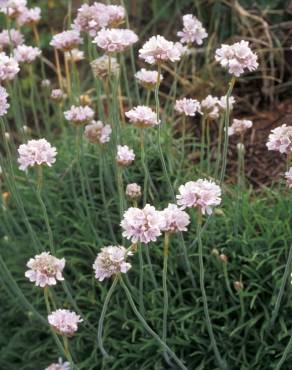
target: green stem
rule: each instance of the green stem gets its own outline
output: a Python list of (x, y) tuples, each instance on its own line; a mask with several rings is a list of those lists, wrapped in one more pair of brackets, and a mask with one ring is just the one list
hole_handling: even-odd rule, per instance
[(275, 368), (275, 370), (280, 370), (282, 366), (286, 360), (292, 347), (292, 336), (291, 336), (287, 345), (283, 353), (281, 358)]
[[(162, 280), (163, 288), (163, 324), (162, 339), (166, 344), (167, 342), (167, 324), (168, 310), (169, 302), (167, 284), (168, 262), (169, 248), (169, 244), (170, 234), (166, 231), (164, 238), (163, 262), (163, 276)], [(170, 364), (170, 361), (166, 349), (164, 352), (164, 356), (167, 363)]]

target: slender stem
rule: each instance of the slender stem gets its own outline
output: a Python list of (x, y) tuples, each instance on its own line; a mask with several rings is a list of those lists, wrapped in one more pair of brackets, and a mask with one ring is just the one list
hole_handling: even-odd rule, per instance
[(202, 116), (201, 125), (201, 135), (200, 152), (200, 169), (201, 173), (202, 173), (204, 169), (204, 165), (205, 149), (205, 141), (206, 123), (206, 116), (204, 115)]
[[(138, 247), (139, 265), (139, 307), (143, 315), (144, 315), (145, 311), (144, 300), (144, 266), (143, 255), (143, 251), (141, 243), (139, 243)], [(146, 246), (145, 246), (146, 248), (148, 247)]]
[(145, 150), (145, 129), (141, 127), (140, 132), (141, 150), (141, 158), (142, 164), (144, 171), (144, 179), (143, 198), (143, 205), (145, 205), (147, 201), (148, 185), (148, 171), (146, 159)]
[[(162, 280), (163, 290), (163, 324), (162, 339), (166, 344), (167, 342), (167, 326), (168, 308), (169, 302), (167, 284), (168, 262), (169, 248), (169, 244), (170, 234), (166, 231), (164, 238), (163, 260), (163, 276)], [(164, 352), (164, 356), (167, 363), (170, 363), (169, 359), (166, 349)]]
[(221, 369), (227, 369), (227, 367), (219, 352), (214, 334), (210, 317), (208, 306), (207, 297), (205, 289), (205, 284), (203, 256), (203, 247), (201, 235), (202, 216), (201, 211), (198, 216), (197, 228), (197, 232), (199, 251), (199, 257), (200, 279), (200, 285), (203, 301), (204, 311), (206, 323), (211, 343), (217, 362)]
[(292, 336), (291, 336), (287, 345), (283, 353), (281, 358), (275, 368), (275, 370), (280, 370), (282, 366), (286, 360), (288, 355), (291, 350), (292, 346)]
[(98, 325), (98, 333), (97, 335), (98, 345), (103, 356), (105, 357), (109, 357), (109, 355), (105, 349), (103, 345), (103, 336), (102, 338), (103, 332), (103, 325), (105, 317), (109, 302), (113, 294), (117, 284), (119, 278), (117, 274), (106, 296), (103, 306)]
[(138, 310), (134, 302), (130, 292), (123, 280), (120, 276), (120, 281), (123, 288), (133, 311), (147, 332), (156, 339), (163, 349), (167, 351), (168, 353), (173, 359), (180, 369), (184, 370), (188, 370), (187, 368), (182, 362), (170, 348), (158, 335), (157, 333), (152, 330)]
[(215, 176), (217, 179), (219, 172), (219, 168), (221, 160), (221, 156), (222, 138), (224, 122), (224, 115), (221, 115), (219, 122), (218, 135), (217, 151), (216, 156), (215, 172)]

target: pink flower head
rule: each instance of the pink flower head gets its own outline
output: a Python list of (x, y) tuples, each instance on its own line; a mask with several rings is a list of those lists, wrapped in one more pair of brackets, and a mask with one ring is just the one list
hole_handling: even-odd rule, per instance
[(179, 193), (177, 196), (177, 203), (182, 209), (189, 208), (199, 208), (202, 213), (203, 214), (207, 213), (208, 215), (212, 214), (212, 208), (220, 204), (221, 202), (221, 189), (215, 182), (204, 179), (198, 179), (200, 180), (187, 182), (186, 184), (179, 187)]
[(20, 15), (25, 9), (27, 4), (27, 0), (5, 0), (1, 2), (0, 3), (0, 12), (4, 13), (4, 14), (10, 16), (8, 17), (14, 18)]
[[(19, 31), (14, 29), (10, 29), (10, 31), (6, 30), (3, 30), (0, 34), (0, 50), (7, 48), (11, 45), (13, 48), (24, 43), (24, 37)], [(9, 34), (10, 32), (10, 36)]]
[(186, 44), (195, 43), (199, 45), (203, 44), (203, 39), (207, 37), (208, 35), (205, 29), (202, 25), (202, 24), (196, 17), (191, 14), (187, 14), (183, 16), (183, 30), (178, 32), (177, 35), (181, 38), (181, 42)]
[(211, 95), (208, 95), (206, 98), (201, 101), (201, 109), (204, 115), (211, 119), (217, 119), (219, 116), (219, 100), (218, 98)]
[(88, 32), (91, 37), (96, 36), (96, 34), (100, 29), (108, 26), (109, 20), (109, 14), (107, 10), (107, 6), (101, 3), (96, 2), (92, 5), (84, 4), (78, 9), (77, 17), (74, 21), (74, 28), (81, 32)]
[(39, 22), (41, 18), (41, 9), (38, 7), (34, 7), (34, 8), (27, 9), (29, 8), (24, 8), (24, 9), (21, 13), (17, 18), (17, 24), (20, 26), (25, 26), (23, 25), (31, 26), (36, 24), (39, 23)]
[(42, 252), (41, 254), (37, 255), (33, 258), (28, 261), (27, 266), (29, 270), (25, 272), (25, 276), (32, 282), (35, 282), (35, 285), (43, 288), (43, 287), (51, 285), (57, 285), (57, 280), (61, 281), (65, 280), (62, 275), (62, 272), (65, 266), (65, 258), (59, 259), (53, 256), (48, 252)]
[(64, 117), (65, 115), (66, 120), (70, 121), (77, 125), (83, 125), (88, 123), (93, 119), (94, 115), (94, 111), (88, 106), (78, 106), (72, 105), (70, 109), (70, 110), (64, 112)]
[(163, 226), (162, 231), (167, 232), (174, 233), (182, 231), (187, 231), (187, 226), (188, 226), (190, 222), (190, 218), (188, 214), (184, 211), (180, 209), (177, 205), (173, 204), (169, 204), (167, 208), (166, 208), (161, 212), (163, 217), (165, 221), (165, 225)]
[(79, 45), (83, 43), (83, 41), (81, 37), (80, 38), (80, 33), (76, 30), (68, 30), (54, 35), (50, 43), (50, 45), (58, 49), (65, 51), (69, 51), (73, 49), (78, 47)]
[(52, 147), (50, 143), (45, 139), (41, 139), (37, 140), (30, 140), (25, 144), (21, 144), (18, 149), (19, 156), (18, 161), (20, 170), (26, 171), (28, 167), (32, 167), (36, 165), (41, 165), (45, 164), (51, 166), (54, 162), (55, 164), (57, 152), (55, 147)]
[(13, 80), (19, 71), (19, 66), (17, 62), (14, 58), (7, 56), (4, 52), (0, 52), (0, 82), (3, 82), (9, 80)]
[(184, 99), (176, 100), (175, 106), (175, 110), (179, 113), (183, 114), (187, 116), (195, 116), (195, 115), (197, 112), (201, 114), (201, 108), (200, 104), (197, 100), (193, 99), (192, 99), (182, 98)]
[[(219, 108), (223, 111), (226, 111), (227, 107), (227, 96), (225, 95), (226, 96), (222, 96), (218, 101)], [(236, 102), (234, 97), (232, 96), (230, 96), (228, 100), (229, 107), (229, 111), (231, 111), (233, 108), (233, 106), (235, 103)]]
[(51, 92), (51, 96), (50, 94), (51, 99), (55, 101), (60, 102), (66, 97), (66, 93), (65, 95), (64, 92), (60, 89), (53, 89)]
[[(113, 74), (115, 75), (119, 73), (120, 68), (117, 59), (111, 56), (110, 58), (108, 55), (104, 55), (94, 60), (90, 63), (94, 76), (104, 78), (108, 77), (109, 74)], [(110, 59), (110, 64), (109, 62)]]
[(58, 363), (53, 363), (46, 368), (45, 370), (70, 370), (70, 363), (68, 362), (63, 362), (61, 357), (60, 359), (59, 357)]
[(48, 321), (51, 326), (58, 334), (70, 337), (78, 330), (78, 323), (79, 323), (83, 321), (75, 312), (64, 309), (59, 309), (55, 311), (54, 311), (49, 315), (48, 316)]
[(162, 81), (163, 79), (163, 77), (161, 73), (159, 77), (157, 71), (155, 71), (147, 70), (143, 68), (135, 74), (135, 77), (139, 83), (143, 86), (148, 89), (153, 89), (156, 87), (157, 83)]
[(86, 138), (87, 138), (89, 142), (94, 144), (97, 143), (104, 144), (110, 141), (110, 137), (112, 132), (112, 129), (110, 125), (104, 125), (103, 122), (99, 121), (92, 121), (91, 123), (86, 126), (85, 127), (85, 132), (84, 134)]
[(150, 107), (144, 106), (138, 106), (125, 113), (126, 116), (129, 120), (132, 123), (137, 127), (141, 128), (145, 128), (154, 126), (159, 124), (161, 122), (157, 120), (157, 114)]
[(140, 186), (136, 183), (131, 183), (126, 186), (126, 190), (125, 192), (127, 197), (132, 200), (135, 200), (141, 197), (141, 186)]
[(125, 19), (125, 15), (126, 15), (124, 7), (115, 5), (108, 5), (107, 8), (108, 17), (109, 17), (108, 23), (107, 27), (116, 27), (123, 23)]
[(232, 125), (228, 128), (228, 135), (231, 136), (236, 134), (239, 135), (243, 134), (246, 130), (252, 127), (253, 123), (252, 121), (243, 119), (241, 120), (237, 119), (233, 119)]
[(292, 188), (292, 167), (285, 173), (285, 177), (287, 181), (287, 184), (288, 188)]
[(14, 48), (13, 53), (15, 60), (19, 63), (26, 63), (31, 64), (35, 59), (41, 55), (41, 51), (38, 47), (34, 47), (25, 45), (20, 45), (15, 49)]
[(119, 145), (117, 147), (117, 152), (116, 159), (117, 163), (121, 166), (127, 166), (131, 164), (134, 161), (135, 157), (134, 151), (131, 149), (126, 145), (123, 146)]
[(66, 51), (64, 54), (66, 59), (72, 62), (77, 62), (83, 60), (85, 58), (84, 53), (82, 50), (76, 49), (75, 48), (69, 51)]
[(165, 62), (169, 61), (174, 62), (179, 61), (182, 55), (184, 50), (181, 44), (166, 40), (163, 36), (157, 35), (159, 36), (152, 36), (143, 46), (139, 51), (139, 57), (144, 60), (148, 63), (151, 64)]
[(153, 206), (147, 205), (142, 209), (131, 207), (124, 213), (123, 218), (120, 224), (123, 230), (123, 237), (130, 239), (133, 244), (139, 242), (147, 244), (152, 241), (156, 241), (157, 237), (161, 235), (161, 230), (165, 225), (165, 221), (163, 216), (161, 212), (157, 211)]
[(1, 86), (0, 87), (0, 117), (1, 117), (7, 114), (7, 111), (10, 105), (9, 104), (7, 100), (8, 100), (8, 94), (5, 88)]
[(243, 40), (232, 45), (228, 45), (222, 44), (221, 48), (217, 49), (215, 58), (217, 62), (219, 62), (223, 68), (227, 68), (229, 73), (237, 77), (244, 73), (245, 69), (252, 71), (258, 69), (257, 54), (253, 53), (249, 46), (249, 42)]
[(132, 255), (132, 252), (128, 252), (123, 246), (108, 246), (102, 248), (100, 254), (99, 252), (97, 256), (93, 265), (93, 268), (95, 272), (95, 276), (97, 280), (102, 281), (106, 278), (110, 278), (113, 275), (120, 273), (125, 273), (131, 268), (131, 264), (126, 262), (126, 258), (128, 255)]
[(278, 152), (283, 153), (287, 154), (292, 153), (292, 126), (288, 126), (284, 123), (283, 125), (272, 130), (269, 136), (268, 141), (266, 145), (269, 150), (280, 151)]
[(98, 32), (93, 42), (97, 44), (97, 46), (106, 51), (110, 53), (117, 52), (121, 52), (125, 50), (138, 41), (138, 37), (132, 30), (126, 29), (118, 29), (113, 28), (109, 29), (103, 29)]

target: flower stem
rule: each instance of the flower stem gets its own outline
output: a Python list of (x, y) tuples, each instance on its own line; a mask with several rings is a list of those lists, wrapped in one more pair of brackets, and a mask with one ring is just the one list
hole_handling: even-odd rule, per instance
[[(163, 262), (163, 277), (162, 281), (163, 287), (163, 324), (162, 339), (166, 344), (167, 342), (167, 324), (168, 308), (169, 302), (167, 284), (168, 262), (169, 248), (169, 244), (170, 234), (166, 231), (164, 238)], [(168, 354), (166, 350), (164, 352), (164, 356), (167, 363), (170, 364), (170, 362)]]

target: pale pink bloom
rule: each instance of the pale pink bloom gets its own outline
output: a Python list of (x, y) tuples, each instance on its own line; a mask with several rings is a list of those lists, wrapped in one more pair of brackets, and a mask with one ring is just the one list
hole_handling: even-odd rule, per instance
[(219, 100), (218, 98), (211, 95), (208, 95), (206, 98), (201, 101), (201, 109), (204, 115), (205, 115), (212, 119), (217, 119), (219, 116)]
[(108, 5), (107, 7), (107, 11), (109, 18), (108, 24), (107, 27), (116, 27), (122, 23), (124, 22), (126, 13), (124, 7), (115, 5)]
[(3, 30), (0, 34), (0, 48), (1, 50), (7, 48), (11, 45), (12, 48), (16, 47), (24, 43), (24, 37), (19, 31), (14, 29), (10, 29), (10, 36), (8, 30)]
[(25, 272), (25, 276), (32, 282), (35, 282), (35, 285), (43, 288), (43, 287), (51, 285), (56, 285), (58, 280), (63, 281), (64, 279), (62, 273), (65, 266), (65, 258), (59, 259), (51, 255), (50, 256), (50, 252), (42, 252), (41, 254), (37, 255), (33, 258), (28, 261), (27, 266), (29, 270)]
[(61, 357), (60, 359), (59, 357), (58, 362), (59, 363), (53, 363), (48, 367), (44, 370), (70, 370), (70, 363), (68, 362), (63, 362)]
[(33, 25), (37, 24), (40, 20), (41, 18), (41, 10), (39, 7), (35, 7), (33, 8), (25, 8), (17, 18), (17, 23), (19, 26), (30, 25), (30, 26)]
[(269, 150), (280, 151), (278, 152), (283, 153), (287, 154), (292, 153), (292, 126), (288, 126), (284, 123), (283, 125), (272, 130), (269, 136), (268, 141), (266, 145)]
[(50, 143), (46, 139), (42, 139), (36, 140), (28, 140), (27, 144), (21, 144), (18, 149), (19, 156), (18, 161), (19, 165), (20, 163), (19, 169), (25, 171), (28, 167), (32, 167), (36, 165), (41, 165), (45, 164), (51, 167), (51, 165), (55, 163), (56, 159), (57, 152), (55, 147), (52, 147)]
[(157, 114), (150, 107), (144, 106), (138, 106), (125, 113), (126, 117), (128, 118), (130, 122), (134, 124), (134, 126), (141, 128), (145, 128), (154, 126), (159, 124), (161, 122), (157, 120)]
[(203, 44), (203, 39), (207, 37), (208, 35), (205, 29), (202, 24), (196, 17), (191, 14), (187, 14), (183, 16), (183, 30), (176, 33), (181, 38), (181, 42), (186, 44), (195, 43), (199, 45)]
[(163, 217), (165, 221), (165, 225), (163, 226), (162, 231), (167, 232), (174, 233), (182, 231), (187, 231), (187, 227), (190, 223), (190, 218), (188, 214), (184, 211), (180, 209), (177, 205), (173, 204), (169, 204), (167, 208), (166, 208), (161, 212)]
[(85, 130), (84, 134), (88, 141), (92, 143), (98, 143), (103, 144), (109, 142), (112, 131), (112, 129), (110, 125), (104, 125), (102, 121), (92, 121), (91, 123), (85, 126)]
[(65, 51), (69, 51), (73, 49), (78, 47), (79, 45), (83, 43), (83, 41), (78, 30), (68, 30), (54, 35), (50, 43), (50, 45), (58, 49)]
[(0, 52), (0, 82), (4, 82), (8, 80), (13, 80), (19, 71), (20, 69), (18, 63), (14, 58), (7, 56), (4, 52)]
[(285, 177), (287, 181), (287, 184), (288, 188), (292, 188), (292, 167), (285, 173)]
[(53, 89), (50, 96), (52, 100), (59, 102), (63, 100), (65, 98), (66, 94), (64, 94), (64, 92), (60, 89)]
[(70, 61), (77, 62), (83, 60), (85, 58), (84, 53), (83, 51), (74, 48), (70, 51), (66, 51), (65, 54), (65, 58)]
[(4, 13), (4, 14), (10, 16), (8, 17), (14, 18), (21, 14), (24, 10), (25, 9), (27, 4), (27, 0), (5, 0), (1, 2), (0, 3), (0, 12)]
[[(225, 95), (226, 96), (222, 96), (218, 101), (219, 108), (223, 111), (226, 111), (227, 107), (227, 96)], [(232, 96), (230, 96), (228, 100), (229, 110), (230, 112), (233, 108), (233, 106), (235, 103), (236, 102), (234, 97)]]
[(88, 106), (87, 105), (83, 106), (78, 106), (72, 105), (70, 109), (69, 110), (64, 112), (64, 117), (65, 115), (66, 120), (70, 121), (77, 125), (81, 125), (89, 123), (93, 118), (94, 116), (94, 111)]
[(132, 200), (135, 200), (141, 197), (141, 186), (140, 186), (136, 183), (131, 183), (126, 186), (126, 190), (125, 192), (127, 197)]
[(143, 46), (139, 51), (139, 57), (145, 61), (150, 64), (158, 63), (170, 61), (175, 62), (180, 60), (183, 53), (183, 49), (181, 44), (166, 40), (163, 36), (157, 35), (159, 36), (152, 36)]
[(243, 40), (232, 45), (228, 45), (222, 44), (221, 48), (217, 49), (215, 58), (218, 63), (219, 61), (223, 68), (227, 68), (229, 73), (237, 77), (244, 73), (245, 69), (252, 71), (258, 68), (257, 55), (253, 53), (249, 46), (249, 42)]
[(107, 6), (101, 3), (96, 2), (92, 5), (84, 4), (78, 9), (77, 17), (74, 21), (74, 28), (81, 32), (88, 32), (91, 37), (96, 36), (97, 32), (102, 28), (108, 27), (110, 16), (107, 10)]
[(184, 99), (176, 100), (175, 105), (175, 110), (179, 113), (183, 114), (187, 116), (195, 116), (196, 113), (200, 113), (201, 115), (201, 107), (199, 102), (195, 99), (191, 99), (183, 98)]
[(7, 110), (8, 110), (10, 106), (8, 102), (8, 96), (9, 96), (5, 88), (1, 86), (0, 87), (0, 117), (1, 117), (7, 114)]
[(246, 130), (252, 127), (253, 123), (252, 121), (243, 119), (241, 120), (237, 119), (233, 119), (232, 125), (228, 128), (228, 135), (231, 136), (236, 134), (239, 135), (243, 134)]
[(157, 83), (162, 81), (163, 79), (163, 77), (161, 73), (160, 76), (158, 76), (158, 71), (145, 70), (147, 69), (143, 68), (135, 74), (135, 77), (140, 84), (146, 88), (150, 89), (154, 89), (156, 87)]
[(110, 277), (119, 273), (125, 273), (131, 268), (131, 264), (126, 262), (127, 255), (132, 255), (132, 252), (128, 252), (123, 246), (108, 246), (102, 248), (100, 254), (99, 252), (97, 256), (93, 265), (93, 268), (95, 272), (95, 276), (97, 280), (102, 281), (106, 278), (110, 278)]
[(131, 149), (126, 145), (123, 146), (119, 145), (117, 147), (117, 152), (116, 159), (117, 163), (121, 166), (127, 166), (131, 164), (134, 160), (135, 158), (135, 154), (133, 150)]
[(41, 81), (41, 86), (45, 88), (49, 88), (51, 85), (51, 81), (49, 79), (45, 79)]
[(219, 186), (215, 182), (204, 179), (198, 179), (200, 180), (187, 182), (186, 184), (179, 187), (179, 193), (176, 198), (177, 198), (177, 203), (182, 209), (189, 208), (199, 208), (202, 213), (203, 214), (207, 213), (208, 215), (212, 214), (212, 208), (220, 204), (221, 202), (221, 190)]
[(48, 316), (48, 321), (51, 326), (58, 334), (70, 337), (71, 336), (78, 330), (78, 323), (82, 322), (83, 321), (80, 316), (75, 313), (75, 312), (67, 310), (68, 309), (59, 309), (55, 311), (54, 311), (49, 315)]
[[(94, 76), (104, 78), (108, 77), (109, 73), (112, 74), (118, 74), (120, 69), (119, 65), (116, 58), (115, 57), (111, 57), (111, 59), (108, 55), (104, 55), (94, 60), (90, 63)], [(110, 62), (109, 64), (109, 60), (110, 58)]]
[(31, 63), (42, 54), (41, 50), (37, 47), (35, 47), (24, 45), (20, 45), (15, 49), (14, 48), (13, 53), (15, 60), (19, 63), (26, 63), (30, 64)]
[(157, 237), (161, 235), (162, 228), (165, 226), (165, 221), (163, 216), (161, 212), (156, 210), (155, 207), (146, 204), (146, 206), (142, 209), (131, 207), (124, 213), (123, 218), (120, 224), (123, 230), (123, 237), (130, 239), (133, 244), (139, 242), (147, 244), (152, 241), (156, 241)]
[(114, 28), (110, 29), (103, 29), (98, 32), (93, 42), (97, 44), (97, 46), (106, 51), (110, 53), (117, 52), (121, 52), (125, 50), (138, 41), (138, 37), (132, 30), (126, 29), (117, 29)]

